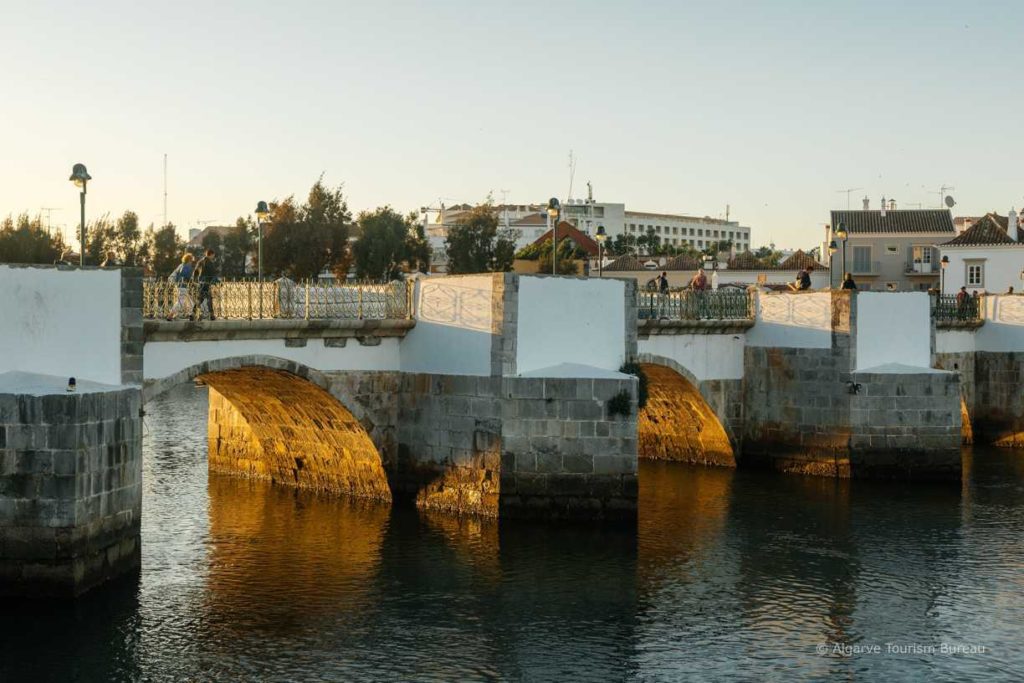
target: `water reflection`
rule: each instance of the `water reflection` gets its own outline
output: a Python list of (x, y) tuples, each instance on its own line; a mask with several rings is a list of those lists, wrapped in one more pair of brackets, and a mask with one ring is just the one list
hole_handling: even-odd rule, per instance
[[(985, 674), (990, 680), (1016, 680), (1023, 675), (1024, 454), (980, 449), (964, 452), (969, 477), (962, 487), (854, 482), (655, 462), (641, 463), (638, 528), (501, 523), (356, 502), (206, 473), (203, 392), (189, 386), (147, 407), (142, 577), (97, 591), (75, 605), (7, 604), (1, 613), (0, 680), (137, 680), (576, 679), (585, 673), (595, 680), (764, 679), (962, 679)], [(978, 643), (992, 649), (986, 656), (819, 656), (820, 643), (886, 644)]]

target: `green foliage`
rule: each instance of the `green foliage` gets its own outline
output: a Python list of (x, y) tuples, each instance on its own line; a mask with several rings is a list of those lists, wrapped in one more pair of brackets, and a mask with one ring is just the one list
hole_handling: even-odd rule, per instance
[(273, 275), (283, 274), (293, 279), (314, 278), (326, 269), (338, 271), (347, 267), (349, 257), (347, 241), (352, 218), (340, 187), (333, 190), (325, 186), (321, 177), (312, 187), (304, 204), (298, 206), (292, 196), (282, 201), (270, 203), (271, 216), (263, 227), (264, 272)]
[(32, 219), (26, 214), (21, 214), (15, 219), (9, 216), (0, 223), (0, 262), (47, 264), (54, 263), (66, 247), (59, 233), (48, 234), (42, 225), (39, 215)]
[(642, 410), (646, 405), (648, 398), (648, 378), (641, 365), (633, 361), (629, 361), (620, 367), (619, 372), (637, 377), (638, 381), (638, 408)]
[(446, 240), (446, 250), (448, 257), (448, 269), (451, 274), (490, 272), (502, 272), (511, 270), (514, 259), (514, 238), (510, 233), (498, 230), (498, 219), (492, 203), (488, 202), (472, 209), (467, 216), (449, 230)]
[(144, 237), (144, 249), (152, 272), (159, 277), (166, 277), (178, 266), (185, 251), (186, 242), (179, 237), (173, 224), (169, 224), (155, 231), (152, 225), (146, 230)]
[(631, 414), (631, 403), (632, 401), (630, 393), (626, 390), (622, 390), (609, 399), (607, 404), (608, 417), (612, 417), (619, 415), (626, 417)]
[(251, 218), (238, 217), (235, 225), (221, 240), (220, 258), (222, 276), (230, 278), (240, 278), (247, 275), (247, 259), (249, 255), (255, 248), (256, 227)]
[[(568, 239), (559, 240), (557, 273), (561, 275), (577, 275), (577, 265), (574, 259), (587, 258), (586, 253), (572, 244)], [(551, 240), (547, 240), (542, 244), (538, 260), (538, 273), (552, 273), (552, 267)]]
[(357, 221), (359, 237), (351, 249), (357, 277), (361, 279), (388, 281), (399, 278), (405, 266), (424, 270), (429, 267), (429, 247), (424, 236), (422, 226), (418, 226), (411, 217), (404, 217), (386, 205), (371, 212), (361, 212)]
[(758, 258), (763, 264), (771, 266), (778, 266), (782, 259), (782, 253), (774, 249), (774, 245), (771, 246), (762, 246), (753, 252), (754, 256)]

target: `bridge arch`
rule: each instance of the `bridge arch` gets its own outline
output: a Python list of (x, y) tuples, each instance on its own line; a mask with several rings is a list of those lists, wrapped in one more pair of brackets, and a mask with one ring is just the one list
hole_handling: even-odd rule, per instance
[(246, 356), (201, 362), (163, 379), (148, 381), (143, 390), (144, 400), (149, 401), (177, 385), (198, 380), (209, 388), (208, 444), (210, 470), (307, 488), (366, 498), (391, 500), (381, 441), (386, 448), (387, 436), (375, 420), (371, 410), (346, 392), (347, 383), (333, 380), (326, 374), (293, 361), (270, 356)]
[(728, 423), (713, 409), (699, 389), (700, 382), (693, 373), (672, 359), (650, 354), (639, 354), (638, 361), (648, 378), (648, 403), (638, 414), (638, 456), (642, 458), (679, 461), (699, 464), (735, 467), (736, 459), (733, 445), (735, 441), (729, 431)]

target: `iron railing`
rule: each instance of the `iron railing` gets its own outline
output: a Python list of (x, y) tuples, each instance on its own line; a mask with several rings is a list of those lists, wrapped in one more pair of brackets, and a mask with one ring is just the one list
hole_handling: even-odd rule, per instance
[(753, 306), (751, 296), (748, 292), (737, 290), (678, 290), (665, 293), (645, 291), (638, 291), (637, 296), (638, 318), (643, 319), (696, 320), (740, 320), (753, 318)]
[(980, 321), (980, 298), (971, 296), (964, 297), (961, 301), (957, 301), (957, 295), (938, 295), (933, 298), (932, 317), (937, 323), (948, 322), (973, 322)]
[[(410, 292), (406, 282), (394, 282), (378, 284), (338, 284), (308, 281), (300, 282), (281, 279), (274, 281), (234, 280), (208, 285), (214, 315), (217, 319), (240, 320), (273, 319), (403, 319), (411, 317)], [(169, 320), (212, 317), (208, 302), (202, 297), (205, 285), (196, 282), (178, 283), (153, 278), (143, 281), (143, 314), (144, 318)]]

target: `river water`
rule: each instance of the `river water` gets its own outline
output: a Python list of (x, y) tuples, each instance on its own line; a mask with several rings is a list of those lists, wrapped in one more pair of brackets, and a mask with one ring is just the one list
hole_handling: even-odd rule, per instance
[(95, 591), (73, 604), (1, 604), (0, 681), (212, 680), (821, 680), (1022, 680), (1024, 674), (1024, 451), (966, 449), (964, 484), (953, 486), (845, 481), (655, 463), (641, 465), (638, 528), (492, 523), (335, 499), (206, 473), (205, 398), (199, 389), (184, 386), (148, 405), (145, 447), (142, 576)]

